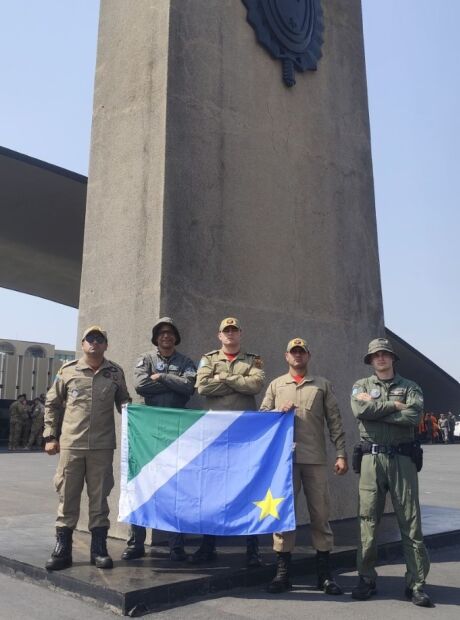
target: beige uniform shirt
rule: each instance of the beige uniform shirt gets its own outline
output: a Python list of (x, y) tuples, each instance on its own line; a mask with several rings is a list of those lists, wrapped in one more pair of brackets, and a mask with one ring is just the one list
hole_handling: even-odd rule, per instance
[(289, 401), (293, 402), (296, 406), (294, 422), (295, 462), (303, 464), (327, 464), (327, 455), (325, 437), (325, 421), (328, 428), (331, 441), (335, 444), (337, 457), (346, 457), (345, 436), (338, 404), (328, 380), (322, 377), (316, 377), (306, 376), (298, 385), (289, 373), (271, 381), (261, 406), (262, 411), (278, 410)]
[(251, 353), (240, 352), (233, 361), (229, 361), (222, 350), (213, 350), (203, 356), (198, 367), (196, 386), (198, 393), (206, 397), (206, 405), (211, 410), (248, 411), (256, 411), (255, 395), (259, 393), (264, 385), (265, 375), (262, 368), (263, 364), (259, 356)]
[(114, 415), (114, 404), (121, 412), (121, 404), (130, 400), (122, 368), (113, 362), (105, 359), (96, 373), (81, 359), (65, 363), (59, 371), (53, 385), (47, 393), (45, 409), (45, 422), (44, 439), (51, 435), (59, 439), (61, 449), (112, 449), (116, 447)]

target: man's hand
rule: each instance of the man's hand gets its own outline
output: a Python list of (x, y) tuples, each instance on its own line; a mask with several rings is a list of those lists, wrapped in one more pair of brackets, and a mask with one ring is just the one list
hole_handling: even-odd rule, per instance
[(49, 455), (54, 455), (60, 452), (60, 445), (58, 441), (56, 440), (50, 440), (52, 441), (47, 441), (45, 444), (45, 452)]
[(407, 406), (406, 404), (399, 401), (394, 401), (394, 405), (398, 411), (401, 411), (407, 408)]
[(161, 375), (159, 374), (161, 373), (155, 373), (150, 376), (150, 378), (153, 382), (158, 381)]
[(292, 411), (296, 409), (296, 405), (291, 401), (289, 401), (284, 404), (283, 404), (279, 410), (280, 412), (285, 413)]
[(369, 401), (373, 400), (370, 394), (363, 392), (356, 395), (355, 396), (356, 399), (362, 401)]
[(346, 474), (348, 470), (348, 466), (347, 459), (343, 457), (338, 457), (336, 460), (334, 467), (334, 471), (336, 475), (342, 475)]

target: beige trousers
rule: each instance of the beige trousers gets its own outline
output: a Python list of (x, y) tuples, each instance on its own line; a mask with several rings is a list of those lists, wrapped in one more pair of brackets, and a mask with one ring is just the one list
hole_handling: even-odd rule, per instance
[(57, 527), (75, 528), (79, 519), (81, 495), (85, 481), (86, 485), (89, 503), (89, 518), (88, 527), (90, 531), (96, 527), (110, 527), (110, 522), (108, 518), (109, 510), (107, 499), (114, 484), (112, 464), (113, 460), (113, 450), (105, 449), (84, 450), (80, 449), (65, 449), (60, 452), (59, 462), (54, 480), (56, 490), (59, 496), (59, 503), (56, 523)]
[[(293, 470), (293, 478), (294, 496), (296, 500), (302, 486), (305, 495), (311, 522), (311, 534), (312, 546), (319, 551), (330, 551), (333, 546), (333, 534), (329, 524), (330, 502), (328, 483), (327, 465), (315, 465), (294, 463)], [(274, 543), (273, 548), (275, 552), (291, 552), (295, 547), (296, 530), (273, 534)]]

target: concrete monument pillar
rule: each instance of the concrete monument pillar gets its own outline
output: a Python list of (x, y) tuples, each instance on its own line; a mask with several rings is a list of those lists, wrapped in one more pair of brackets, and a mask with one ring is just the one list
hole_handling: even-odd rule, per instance
[[(149, 348), (152, 323), (163, 314), (174, 316), (184, 337), (180, 349), (198, 361), (202, 353), (216, 347), (216, 331), (221, 317), (236, 316), (242, 320), (245, 348), (263, 356), (268, 381), (285, 371), (284, 352), (288, 340), (298, 335), (310, 341), (312, 354), (311, 372), (331, 378), (343, 412), (350, 453), (358, 432), (348, 404), (352, 382), (366, 372), (361, 361), (370, 338), (384, 334), (375, 212), (360, 0), (323, 0), (324, 42), (317, 72), (296, 73), (297, 84), (289, 89), (281, 82), (279, 65), (257, 41), (255, 32), (247, 22), (247, 7), (239, 0), (139, 0), (134, 4), (120, 0), (101, 0), (100, 25), (80, 307), (80, 329), (98, 322), (109, 330), (109, 356), (124, 366), (129, 384), (136, 356)], [(356, 515), (356, 477), (352, 472), (342, 479), (331, 477), (334, 519)], [(112, 535), (125, 532), (116, 524), (118, 488), (112, 494)]]

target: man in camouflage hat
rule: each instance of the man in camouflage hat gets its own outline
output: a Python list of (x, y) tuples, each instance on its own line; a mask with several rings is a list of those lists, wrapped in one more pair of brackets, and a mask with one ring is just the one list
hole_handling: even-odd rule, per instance
[(9, 443), (8, 450), (15, 450), (19, 448), (23, 431), (24, 424), (27, 413), (27, 403), (26, 394), (19, 395), (17, 400), (12, 403), (9, 408), (9, 420), (10, 424), (9, 435)]
[(72, 535), (79, 518), (81, 492), (86, 481), (89, 506), (89, 520), (88, 527), (91, 532), (91, 543), (90, 560), (98, 568), (113, 568), (113, 563), (107, 551), (106, 539), (110, 524), (107, 498), (114, 484), (112, 463), (114, 450), (116, 446), (114, 417), (114, 405), (120, 413), (121, 406), (130, 400), (122, 367), (103, 357), (108, 346), (107, 333), (99, 326), (93, 325), (84, 331), (82, 338), (83, 356), (79, 359), (65, 363), (60, 369), (46, 397), (45, 410), (45, 450), (50, 456), (59, 453), (59, 461), (54, 481), (59, 497), (58, 514), (56, 524), (56, 546), (46, 564), (47, 570), (61, 570), (72, 565)]
[(32, 413), (32, 423), (29, 437), (27, 447), (30, 451), (34, 446), (41, 448), (42, 446), (44, 422), (45, 407), (44, 406), (44, 399), (41, 397), (34, 399), (34, 405)]
[[(241, 351), (241, 339), (242, 333), (240, 321), (232, 316), (222, 320), (219, 327), (218, 338), (221, 343), (221, 348), (207, 353), (201, 359), (198, 370), (196, 386), (198, 393), (206, 397), (206, 406), (211, 410), (232, 411), (256, 411), (255, 395), (261, 391), (265, 378), (262, 361), (259, 355)], [(205, 535), (199, 548), (190, 558), (191, 563), (200, 563), (212, 561), (216, 558), (215, 541), (215, 535)], [(247, 536), (247, 567), (255, 567), (261, 564), (258, 541), (257, 536)]]
[[(151, 342), (155, 346), (154, 350), (142, 354), (137, 361), (134, 373), (134, 387), (137, 393), (144, 398), (145, 404), (154, 407), (177, 408), (185, 408), (194, 391), (196, 376), (196, 368), (193, 361), (176, 350), (176, 346), (180, 344), (181, 338), (179, 331), (172, 318), (168, 317), (162, 317), (153, 325)], [(143, 557), (145, 553), (146, 527), (132, 524), (130, 528), (129, 538), (125, 549), (122, 555), (122, 560), (130, 560)], [(171, 534), (169, 541), (170, 553), (170, 559), (174, 561), (183, 561), (187, 559), (184, 547), (184, 536), (180, 533)]]
[(357, 555), (359, 582), (352, 592), (352, 598), (363, 601), (376, 593), (377, 527), (384, 510), (386, 494), (389, 490), (401, 533), (406, 566), (406, 595), (416, 606), (430, 606), (431, 602), (423, 588), (430, 564), (429, 559), (423, 540), (418, 492), (417, 462), (421, 468), (419, 447), (415, 441), (415, 431), (421, 419), (423, 410), (423, 395), (419, 386), (412, 381), (403, 378), (395, 372), (394, 365), (399, 359), (387, 338), (377, 338), (370, 342), (364, 362), (372, 366), (374, 374), (356, 382), (352, 389), (351, 406), (359, 426), (362, 456), (359, 485), (359, 512), (360, 536)]
[[(261, 406), (261, 411), (295, 412), (294, 440), (295, 446), (293, 473), (294, 494), (297, 498), (302, 486), (306, 498), (311, 520), (312, 545), (316, 550), (316, 563), (318, 579), (318, 587), (327, 594), (336, 595), (342, 594), (342, 590), (332, 577), (329, 560), (330, 552), (333, 546), (333, 535), (329, 522), (329, 501), (327, 455), (325, 436), (325, 424), (327, 425), (330, 439), (335, 446), (336, 456), (334, 471), (336, 475), (345, 475), (348, 470), (344, 431), (337, 401), (333, 393), (331, 384), (326, 378), (308, 375), (308, 365), (311, 356), (307, 342), (301, 338), (293, 338), (287, 345), (285, 356), (289, 372), (277, 378), (270, 383)], [(296, 531), (274, 533), (274, 549), (277, 554), (277, 573), (267, 588), (270, 593), (281, 593), (291, 588), (289, 577), (291, 554), (295, 544)]]

